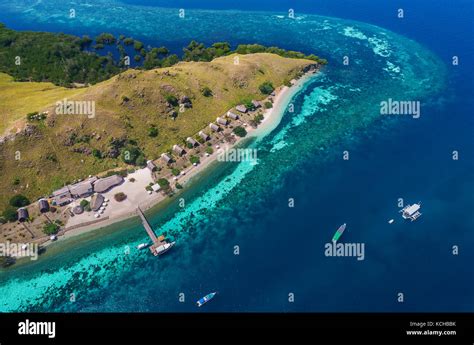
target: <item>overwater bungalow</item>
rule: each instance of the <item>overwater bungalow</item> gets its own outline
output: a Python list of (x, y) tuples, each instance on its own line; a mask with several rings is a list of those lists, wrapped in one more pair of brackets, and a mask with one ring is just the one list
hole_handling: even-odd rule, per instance
[(236, 110), (243, 113), (247, 113), (248, 110), (246, 106), (244, 105), (237, 105), (236, 108)]
[(190, 137), (189, 136), (186, 140), (186, 142), (194, 147), (199, 145), (199, 143), (194, 139)]
[(97, 193), (103, 193), (124, 182), (124, 178), (121, 176), (117, 175), (113, 175), (108, 177), (98, 179), (94, 184), (94, 191)]
[(217, 117), (216, 120), (217, 123), (221, 125), (227, 126), (228, 124), (228, 120), (224, 118), (220, 117)]
[(166, 164), (170, 164), (172, 161), (171, 155), (170, 157), (168, 154), (164, 153), (160, 155), (162, 156), (161, 157)]
[(19, 208), (17, 211), (18, 221), (20, 222), (24, 222), (28, 220), (29, 216), (28, 212), (26, 208)]
[(201, 138), (205, 141), (206, 141), (210, 140), (210, 136), (202, 131), (201, 131), (198, 133)]
[(185, 154), (186, 152), (183, 148), (178, 145), (174, 145), (173, 148), (173, 152), (177, 154), (179, 156), (181, 156)]
[(233, 120), (235, 120), (239, 119), (239, 116), (236, 114), (230, 111), (228, 111), (227, 114), (227, 116)]
[(40, 212), (41, 213), (45, 213), (49, 211), (50, 209), (50, 207), (48, 201), (45, 199), (40, 199), (38, 202), (38, 208)]
[(220, 127), (217, 125), (213, 123), (210, 123), (209, 127), (212, 131), (217, 132), (220, 130)]

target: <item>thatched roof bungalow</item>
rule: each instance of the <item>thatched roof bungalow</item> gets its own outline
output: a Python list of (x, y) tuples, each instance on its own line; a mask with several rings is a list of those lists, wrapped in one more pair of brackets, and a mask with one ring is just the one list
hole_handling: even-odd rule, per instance
[(220, 130), (220, 127), (213, 123), (210, 123), (209, 127), (212, 131), (217, 132)]
[(199, 144), (196, 140), (190, 137), (189, 136), (186, 140), (186, 142), (194, 147), (194, 146), (198, 146)]
[(170, 164), (172, 161), (171, 155), (170, 157), (168, 154), (164, 153), (162, 155), (161, 153), (161, 157), (165, 162), (166, 164)]
[(156, 166), (153, 162), (152, 160), (148, 160), (147, 163), (147, 167), (151, 172), (155, 171), (157, 167)]
[(238, 105), (237, 107), (236, 105), (236, 110), (243, 113), (247, 113), (248, 110), (246, 106), (244, 105)]
[(114, 187), (119, 185), (124, 182), (124, 178), (121, 176), (117, 175), (113, 175), (108, 177), (98, 179), (94, 184), (94, 191), (97, 193), (102, 193), (107, 191)]
[(227, 116), (233, 120), (235, 120), (239, 119), (239, 116), (236, 114), (230, 111), (228, 111), (227, 114)]
[(186, 152), (183, 148), (178, 145), (174, 145), (173, 148), (173, 152), (180, 156), (184, 155)]
[(228, 124), (228, 120), (224, 118), (220, 117), (217, 117), (216, 122), (221, 125), (227, 126)]
[(99, 210), (103, 203), (105, 199), (103, 195), (97, 193), (92, 196), (90, 204), (91, 209), (95, 212)]
[(72, 200), (72, 196), (71, 194), (68, 186), (66, 186), (62, 188), (53, 192), (53, 200), (55, 205), (62, 206), (67, 204), (71, 202)]
[(89, 196), (94, 192), (94, 188), (93, 183), (96, 179), (92, 179), (84, 181), (83, 181), (70, 186), (69, 187), (70, 192), (73, 198), (81, 198)]
[(253, 100), (252, 100), (251, 104), (252, 102), (252, 104), (256, 109), (261, 107), (261, 103), (259, 101)]
[(28, 212), (26, 208), (19, 208), (17, 211), (18, 221), (20, 222), (24, 222), (28, 220), (29, 216)]
[(198, 133), (201, 138), (205, 141), (206, 141), (210, 140), (210, 136), (202, 131), (201, 131)]
[(50, 207), (48, 201), (45, 199), (40, 199), (38, 202), (38, 208), (40, 212), (41, 213), (45, 213), (49, 211), (50, 209)]

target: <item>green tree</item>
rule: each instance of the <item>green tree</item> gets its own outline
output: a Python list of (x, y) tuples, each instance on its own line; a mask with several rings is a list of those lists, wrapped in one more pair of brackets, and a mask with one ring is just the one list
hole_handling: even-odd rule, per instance
[(170, 105), (174, 106), (178, 106), (178, 99), (173, 95), (168, 95), (166, 96), (166, 100)]
[(267, 95), (271, 94), (274, 90), (274, 88), (272, 83), (268, 81), (266, 81), (259, 86), (259, 90), (264, 94)]
[(241, 137), (245, 137), (247, 135), (247, 131), (245, 130), (246, 129), (240, 126), (236, 126), (238, 127), (235, 127), (233, 131), (237, 136)]
[(170, 184), (168, 180), (164, 178), (160, 178), (157, 182), (162, 189), (166, 189), (169, 188)]
[(9, 222), (13, 222), (17, 220), (17, 212), (15, 208), (8, 206), (4, 209), (4, 210), (2, 214), (3, 218), (4, 218)]
[(14, 207), (23, 207), (29, 205), (30, 203), (29, 199), (23, 195), (19, 194), (17, 194), (10, 199), (9, 204)]
[(57, 233), (59, 229), (59, 227), (57, 224), (53, 223), (48, 223), (43, 226), (43, 232), (47, 235), (52, 235)]
[(148, 129), (148, 136), (151, 137), (157, 137), (159, 132), (158, 133), (158, 129), (155, 127), (153, 126)]
[(205, 86), (207, 87), (203, 87), (201, 91), (203, 95), (203, 96), (208, 97), (214, 96), (212, 91), (209, 87)]

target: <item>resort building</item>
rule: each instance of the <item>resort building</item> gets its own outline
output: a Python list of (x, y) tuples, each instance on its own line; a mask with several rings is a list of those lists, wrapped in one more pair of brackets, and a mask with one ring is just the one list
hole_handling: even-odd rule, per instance
[(213, 123), (210, 123), (209, 127), (212, 131), (217, 132), (220, 130), (220, 127)]
[(45, 213), (49, 211), (50, 209), (50, 207), (48, 201), (45, 199), (40, 199), (38, 202), (38, 208), (40, 212), (41, 213)]
[(247, 113), (248, 110), (246, 106), (244, 105), (238, 105), (237, 107), (236, 105), (236, 110), (243, 113)]
[(180, 156), (184, 155), (186, 152), (183, 148), (178, 145), (174, 145), (173, 148), (173, 152)]
[(53, 201), (55, 205), (62, 206), (67, 204), (71, 202), (72, 200), (72, 196), (67, 185), (65, 187), (53, 192)]
[(210, 140), (210, 136), (202, 131), (201, 131), (198, 133), (201, 138), (205, 141), (206, 141)]
[(227, 114), (227, 116), (233, 120), (235, 120), (239, 119), (239, 116), (236, 114), (230, 111), (228, 111)]
[(108, 177), (98, 179), (94, 184), (93, 186), (96, 193), (103, 193), (120, 184), (123, 183), (124, 179), (122, 176), (117, 175), (113, 175)]
[(164, 153), (161, 156), (161, 157), (165, 162), (166, 164), (170, 164), (172, 161), (172, 159), (168, 154)]
[(24, 222), (28, 220), (29, 216), (28, 212), (26, 208), (19, 208), (17, 212), (18, 220), (20, 222)]
[(253, 100), (252, 100), (251, 104), (252, 102), (252, 104), (256, 109), (261, 107), (261, 105), (259, 101)]
[(95, 212), (98, 211), (104, 202), (105, 199), (103, 195), (97, 193), (92, 196), (90, 204), (91, 209)]
[(151, 187), (154, 192), (158, 192), (161, 188), (159, 184), (157, 183), (151, 186)]
[(156, 166), (153, 162), (152, 160), (148, 160), (147, 163), (147, 167), (151, 172), (155, 171), (157, 167)]
[(216, 122), (221, 125), (227, 126), (228, 124), (228, 120), (224, 118), (220, 117), (217, 117)]
[(199, 145), (199, 143), (194, 139), (190, 137), (189, 136), (186, 140), (186, 142), (194, 147)]
[(73, 198), (83, 198), (89, 196), (94, 192), (94, 188), (93, 183), (98, 179), (94, 177), (85, 181), (80, 182), (69, 186), (68, 187)]

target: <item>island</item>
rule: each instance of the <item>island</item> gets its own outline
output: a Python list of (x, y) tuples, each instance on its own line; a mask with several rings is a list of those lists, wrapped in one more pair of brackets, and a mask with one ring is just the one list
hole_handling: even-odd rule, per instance
[[(68, 84), (56, 75), (50, 77), (46, 68), (43, 77), (36, 75), (28, 80), (24, 74), (11, 76), (5, 73), (12, 73), (7, 61), (0, 59), (0, 88), (4, 91), (0, 97), (7, 120), (0, 137), (1, 162), (0, 235), (3, 240), (16, 243), (33, 242), (44, 246), (59, 238), (102, 227), (136, 215), (137, 206), (145, 210), (168, 198), (176, 197), (194, 176), (217, 160), (219, 153), (239, 145), (270, 121), (275, 113), (281, 113), (286, 94), (309, 75), (316, 73), (326, 61), (315, 56), (255, 44), (238, 46), (232, 51), (228, 43), (217, 43), (208, 48), (194, 41), (183, 49), (184, 56), (178, 60), (164, 47), (145, 50), (142, 65), (133, 67), (121, 65), (109, 56), (102, 68), (108, 68), (108, 73), (85, 80), (83, 74), (67, 74)], [(91, 59), (103, 59), (97, 53), (85, 50), (93, 40), (43, 33), (46, 40), (60, 40), (75, 47), (68, 57), (77, 63), (95, 64)], [(18, 33), (1, 26), (0, 31), (0, 53), (8, 42), (4, 37), (15, 34), (13, 39), (25, 40), (24, 33)], [(126, 46), (132, 46), (130, 40), (104, 34), (96, 38), (97, 44), (116, 44), (119, 40)], [(42, 64), (39, 58), (34, 64)]]

